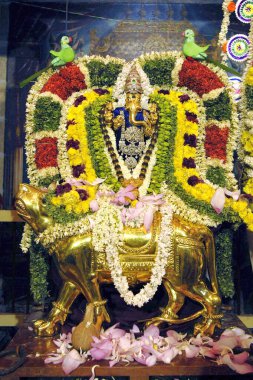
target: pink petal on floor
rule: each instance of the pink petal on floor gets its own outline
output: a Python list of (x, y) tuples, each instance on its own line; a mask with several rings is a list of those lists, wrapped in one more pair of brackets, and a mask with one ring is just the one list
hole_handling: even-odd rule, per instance
[(232, 349), (237, 346), (237, 338), (234, 336), (221, 336), (221, 337), (218, 341), (214, 342), (212, 347), (213, 351), (217, 353), (218, 354), (222, 352), (225, 348)]
[(120, 338), (118, 342), (118, 346), (120, 350), (120, 351), (124, 351), (124, 352), (128, 351), (131, 345), (130, 338), (130, 336), (129, 333), (127, 337), (126, 335)]
[(141, 364), (146, 365), (146, 357), (142, 356), (140, 357), (136, 355), (137, 356), (134, 356), (135, 361), (136, 361)]
[(179, 352), (177, 348), (173, 347), (169, 349), (165, 351), (164, 351), (161, 357), (161, 359), (164, 363), (168, 364), (177, 356)]
[(156, 364), (157, 358), (155, 355), (150, 355), (146, 360), (146, 364), (149, 368), (150, 367)]
[(159, 335), (159, 328), (157, 326), (151, 325), (144, 331), (144, 336), (146, 337), (151, 336), (153, 338), (157, 338)]
[(117, 357), (116, 359), (109, 361), (109, 366), (112, 367), (120, 361), (119, 357), (118, 359)]
[(62, 367), (65, 374), (67, 375), (69, 374), (81, 365), (85, 361), (80, 355), (78, 351), (74, 349), (72, 349), (64, 358), (62, 363)]
[(166, 333), (167, 337), (171, 337), (175, 339), (177, 340), (175, 341), (180, 341), (184, 339), (185, 338), (187, 334), (182, 334), (175, 332), (177, 331), (172, 330), (168, 330)]
[(233, 356), (231, 356), (228, 354), (227, 354), (220, 358), (219, 363), (221, 364), (225, 364), (231, 368), (231, 369), (240, 374), (242, 374), (253, 373), (253, 366), (247, 363), (239, 364), (238, 364), (234, 361)]
[(102, 360), (109, 356), (111, 352), (111, 350), (108, 350), (96, 348), (93, 348), (89, 350), (90, 354), (92, 357), (92, 359), (98, 360)]
[(130, 331), (130, 332), (135, 334), (136, 333), (140, 333), (140, 330), (138, 326), (134, 324), (131, 330)]
[(200, 354), (205, 357), (208, 357), (214, 359), (217, 357), (212, 348), (204, 346), (203, 346), (201, 347), (200, 348)]
[(243, 352), (239, 354), (234, 354), (233, 357), (233, 362), (238, 363), (236, 364), (241, 364), (245, 363), (249, 356), (250, 355), (246, 352)]
[(190, 345), (185, 348), (185, 354), (187, 358), (192, 358), (197, 357), (200, 351), (200, 347), (192, 346), (194, 345)]
[(44, 361), (45, 364), (51, 364), (49, 363), (58, 364), (62, 363), (63, 359), (63, 356), (59, 354), (51, 354), (51, 356), (47, 357)]

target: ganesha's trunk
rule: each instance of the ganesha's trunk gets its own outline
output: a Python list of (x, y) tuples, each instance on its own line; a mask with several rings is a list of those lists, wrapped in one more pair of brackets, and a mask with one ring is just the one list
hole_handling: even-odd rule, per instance
[(146, 126), (146, 122), (144, 121), (137, 121), (136, 119), (136, 115), (138, 111), (138, 109), (134, 103), (132, 107), (131, 105), (129, 108), (129, 120), (132, 125), (136, 126), (140, 126), (144, 127)]

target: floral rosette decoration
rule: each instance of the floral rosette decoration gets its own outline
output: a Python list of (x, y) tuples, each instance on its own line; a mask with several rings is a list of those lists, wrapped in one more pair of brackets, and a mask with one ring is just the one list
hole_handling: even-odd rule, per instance
[[(49, 188), (46, 197), (47, 209), (55, 221), (54, 232), (50, 228), (39, 235), (36, 241), (49, 246), (57, 239), (92, 230), (94, 244), (98, 250), (106, 247), (109, 267), (120, 267), (120, 262), (110, 252), (116, 252), (124, 226), (144, 226), (148, 232), (151, 227), (155, 212), (159, 210), (168, 224), (174, 213), (188, 220), (214, 228), (224, 221), (235, 223), (245, 222), (253, 231), (253, 216), (246, 199), (239, 197), (238, 183), (233, 173), (233, 154), (237, 147), (239, 136), (239, 128), (236, 108), (228, 79), (225, 73), (211, 64), (199, 62), (191, 58), (186, 58), (178, 52), (148, 53), (129, 63), (110, 57), (83, 57), (55, 71), (51, 70), (43, 74), (31, 89), (27, 104), (26, 147), (29, 179), (32, 185)], [(137, 121), (131, 121), (128, 105), (129, 88), (138, 89), (139, 105), (136, 114)], [(163, 228), (158, 245), (166, 245), (166, 253), (160, 252), (162, 263), (170, 252), (170, 229), (162, 224)], [(146, 303), (159, 284), (154, 273), (163, 273), (157, 261), (150, 284), (143, 294)], [(127, 285), (116, 276), (113, 281), (119, 284), (119, 292), (139, 306), (144, 303), (128, 292)], [(248, 72), (245, 94), (249, 94), (247, 106), (251, 113), (252, 94), (251, 71)], [(28, 230), (23, 238), (23, 248), (27, 249), (30, 240)], [(144, 124), (143, 132), (137, 127)], [(249, 115), (247, 125), (252, 125)], [(245, 133), (244, 139), (250, 143)]]

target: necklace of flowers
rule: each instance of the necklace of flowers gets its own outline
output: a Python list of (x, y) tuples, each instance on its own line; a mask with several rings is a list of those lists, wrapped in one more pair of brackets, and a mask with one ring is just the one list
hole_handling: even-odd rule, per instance
[(152, 299), (162, 281), (166, 268), (168, 258), (172, 252), (172, 236), (173, 232), (172, 223), (173, 212), (171, 206), (165, 205), (160, 208), (161, 216), (161, 229), (157, 246), (157, 253), (152, 271), (150, 281), (141, 290), (138, 294), (134, 295), (132, 291), (129, 290), (129, 284), (125, 275), (124, 277), (119, 255), (119, 248), (123, 243), (123, 224), (121, 220), (121, 213), (120, 208), (105, 201), (101, 206), (101, 208), (96, 212), (94, 225), (92, 235), (92, 239), (95, 250), (100, 251), (105, 250), (108, 264), (114, 284), (124, 301), (129, 305), (141, 307), (151, 299)]

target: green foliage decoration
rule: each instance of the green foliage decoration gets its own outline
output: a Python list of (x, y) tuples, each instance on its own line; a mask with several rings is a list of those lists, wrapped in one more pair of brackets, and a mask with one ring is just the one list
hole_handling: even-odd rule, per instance
[(120, 72), (121, 72), (123, 65), (118, 63), (110, 62), (106, 64), (98, 60), (93, 60), (89, 62), (88, 61), (87, 65), (89, 72), (90, 80), (92, 88), (93, 87), (100, 87), (107, 86), (109, 87), (114, 85)]
[(32, 244), (30, 248), (30, 287), (33, 298), (35, 302), (40, 304), (43, 303), (48, 296), (49, 295), (48, 288), (47, 273), (48, 275), (49, 265), (47, 252), (42, 245), (35, 243), (33, 238)]
[(111, 169), (110, 164), (106, 155), (104, 151), (104, 146), (105, 144), (103, 135), (100, 124), (100, 113), (103, 107), (107, 102), (111, 100), (111, 95), (107, 94), (101, 96), (96, 100), (89, 106), (85, 109), (86, 115), (86, 126), (88, 137), (88, 141), (90, 153), (91, 153), (92, 163), (96, 173), (97, 177), (106, 179), (105, 182), (109, 185), (116, 191), (119, 189), (120, 185), (117, 178), (113, 175)]
[(39, 179), (38, 183), (39, 187), (45, 187), (47, 188), (51, 183), (59, 181), (61, 177), (60, 178), (60, 174), (58, 174), (54, 176), (49, 176), (42, 178)]
[(35, 132), (42, 131), (55, 131), (59, 128), (61, 113), (61, 104), (55, 101), (54, 101), (49, 97), (42, 97), (37, 100), (35, 111), (34, 114), (34, 130)]
[(247, 85), (245, 87), (245, 91), (247, 107), (249, 110), (253, 110), (253, 86)]
[(228, 94), (227, 91), (223, 91), (217, 98), (204, 101), (204, 105), (206, 109), (206, 117), (208, 120), (211, 119), (215, 119), (220, 121), (225, 120), (230, 120), (231, 118), (232, 111), (232, 107), (230, 99)]
[(172, 84), (172, 70), (174, 69), (175, 63), (175, 58), (166, 58), (164, 59), (158, 58), (156, 59), (150, 59), (146, 60), (143, 66), (143, 69), (148, 76), (150, 81), (151, 86), (152, 85), (163, 86), (171, 86)]
[(233, 279), (232, 264), (233, 240), (233, 232), (230, 228), (225, 228), (217, 233), (215, 236), (216, 258), (216, 265), (218, 282), (220, 291), (222, 295), (227, 298), (232, 298), (235, 292)]
[(206, 178), (212, 183), (218, 185), (222, 187), (226, 187), (226, 173), (224, 169), (220, 167), (209, 167), (207, 170), (206, 174)]

